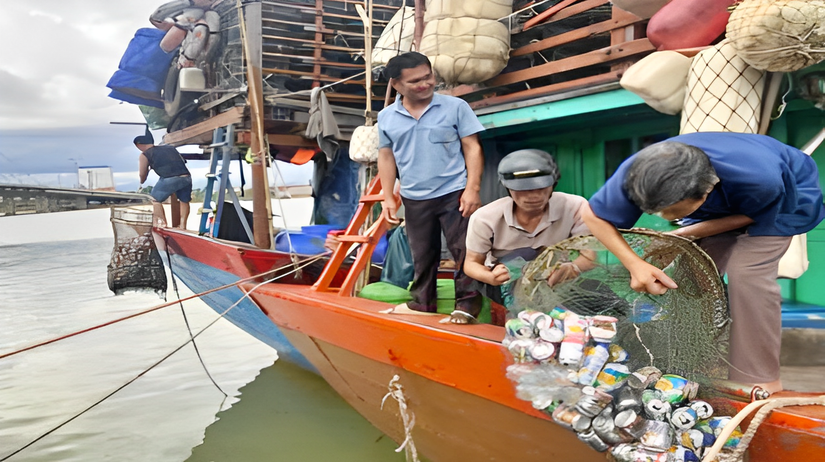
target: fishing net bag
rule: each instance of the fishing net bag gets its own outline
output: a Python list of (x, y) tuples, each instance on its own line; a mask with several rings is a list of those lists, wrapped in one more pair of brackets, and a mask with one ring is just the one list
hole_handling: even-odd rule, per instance
[(683, 107), (680, 128), (680, 133), (725, 131), (741, 133), (757, 133), (759, 128), (765, 72), (750, 66), (738, 56), (736, 50), (726, 39), (715, 46), (702, 51), (693, 58), (688, 76), (687, 90)]
[[(714, 263), (704, 251), (691, 241), (677, 236), (647, 230), (635, 229), (621, 234), (631, 248), (642, 258), (667, 273), (680, 287), (659, 296), (635, 292), (630, 287), (630, 275), (621, 263), (593, 236), (574, 237), (546, 249), (534, 260), (526, 264), (505, 299), (509, 317), (516, 317), (522, 310), (533, 310), (548, 313), (559, 308), (575, 313), (581, 317), (608, 316), (618, 319), (614, 343), (626, 350), (629, 357), (627, 365), (631, 371), (650, 365), (671, 374), (677, 374), (691, 378), (727, 378), (727, 348), (729, 336), (729, 317), (725, 287)], [(579, 276), (551, 287), (547, 281), (553, 270), (581, 255), (583, 250), (595, 252), (592, 269), (584, 269)]]
[(425, 24), (419, 51), (429, 58), (437, 74), (448, 85), (480, 83), (498, 75), (508, 63), (510, 49), (509, 42), (510, 32), (507, 26), (499, 20), (508, 16), (512, 10), (512, 0), (480, 0), (468, 1), (444, 0), (428, 0), (426, 3)]
[(152, 290), (163, 298), (167, 289), (167, 279), (164, 266), (152, 235), (153, 216), (151, 211), (133, 208), (111, 208), (111, 220), (115, 241), (109, 265), (107, 267), (109, 289), (118, 296), (127, 291), (141, 291)]
[(745, 0), (738, 4), (732, 13), (726, 28), (726, 36), (738, 55), (746, 62), (757, 69), (774, 72), (792, 72), (817, 63), (825, 59), (825, 0)]

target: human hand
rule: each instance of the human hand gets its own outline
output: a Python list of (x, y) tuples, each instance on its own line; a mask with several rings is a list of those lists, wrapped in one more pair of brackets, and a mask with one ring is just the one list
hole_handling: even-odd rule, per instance
[(547, 280), (547, 284), (552, 287), (558, 284), (578, 277), (582, 271), (574, 262), (565, 262), (560, 264), (557, 268), (553, 270)]
[(465, 189), (461, 196), (460, 201), (460, 205), (459, 210), (465, 218), (470, 216), (474, 212), (481, 206), (481, 201), (479, 192), (468, 189)]
[(401, 222), (396, 216), (398, 208), (397, 201), (393, 198), (385, 199), (382, 203), (382, 215), (386, 218), (388, 222), (392, 224), (397, 224)]
[(337, 234), (334, 232), (329, 232), (326, 237), (324, 244), (325, 249), (329, 251), (335, 251), (340, 243)]
[(491, 271), (492, 276), (492, 280), (489, 285), (495, 286), (499, 286), (510, 281), (510, 275), (509, 271), (505, 265), (501, 264), (497, 264)]
[(678, 285), (660, 269), (642, 260), (640, 260), (631, 267), (627, 267), (631, 275), (631, 288), (635, 291), (648, 293), (654, 295), (662, 295), (666, 293), (668, 289), (677, 289)]

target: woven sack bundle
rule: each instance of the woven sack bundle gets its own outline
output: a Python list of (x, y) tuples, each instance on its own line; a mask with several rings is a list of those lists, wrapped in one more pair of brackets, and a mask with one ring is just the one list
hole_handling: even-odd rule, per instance
[(681, 134), (696, 132), (725, 131), (744, 133), (758, 133), (762, 96), (764, 88), (765, 73), (750, 66), (739, 57), (726, 39), (715, 46), (702, 51), (694, 57), (688, 76), (688, 84), (683, 107), (680, 130)]
[(425, 16), (425, 26), (422, 37), (420, 51), (430, 59), (436, 72), (448, 85), (480, 83), (498, 75), (506, 65), (509, 58), (509, 40), (510, 34), (507, 24), (498, 20), (509, 15), (512, 9), (512, 0), (480, 0), (468, 1), (446, 0), (428, 0)]
[(757, 69), (775, 72), (792, 72), (817, 63), (825, 59), (825, 0), (745, 0), (734, 8), (726, 28), (727, 37), (739, 56), (746, 62)]
[(415, 26), (414, 21), (414, 8), (405, 6), (399, 9), (392, 17), (374, 46), (372, 54), (372, 65), (386, 65), (389, 60), (399, 54), (410, 51), (412, 47)]

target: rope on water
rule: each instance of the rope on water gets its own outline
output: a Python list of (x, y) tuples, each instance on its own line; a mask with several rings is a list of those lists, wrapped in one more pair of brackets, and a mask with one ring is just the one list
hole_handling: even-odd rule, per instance
[[(773, 409), (789, 406), (825, 405), (825, 395), (813, 397), (802, 397), (772, 398), (753, 402), (744, 407), (723, 429), (717, 438), (715, 443), (703, 457), (702, 462), (731, 462), (743, 460), (744, 455), (759, 426)], [(757, 409), (759, 410), (748, 426), (747, 430), (734, 450), (729, 454), (720, 454), (722, 447), (739, 424), (749, 415)]]
[[(188, 340), (125, 383), (73, 416), (54, 427), (13, 452), (6, 455), (0, 458), (0, 462), (6, 461), (13, 456), (32, 446), (36, 443), (84, 414), (103, 402), (141, 377), (162, 363), (167, 359), (183, 348), (221, 319), (231, 310), (237, 306), (241, 301), (249, 297), (249, 295), (263, 285), (274, 281), (290, 274), (298, 270), (293, 270), (260, 283), (255, 286), (224, 311), (216, 318), (195, 334)], [(305, 260), (306, 262), (301, 268), (307, 266), (324, 256), (320, 255)], [(222, 287), (225, 288), (239, 284), (245, 280), (242, 280), (235, 283)], [(272, 273), (275, 269), (262, 274)], [(208, 292), (214, 291), (219, 289), (214, 289)], [(246, 281), (252, 278), (245, 278)]]
[(411, 433), (415, 423), (415, 417), (411, 410), (408, 414), (408, 409), (405, 396), (404, 397), (403, 388), (399, 383), (400, 377), (395, 374), (388, 386), (389, 391), (382, 400), (381, 405), (382, 410), (386, 400), (391, 397), (398, 402), (400, 412), (404, 428), (405, 438), (401, 445), (394, 451), (397, 452), (405, 451), (406, 459), (409, 462), (419, 462), (415, 445)]
[[(271, 270), (211, 289), (174, 301), (164, 303), (151, 308), (84, 329), (68, 334), (22, 348), (11, 352), (0, 354), (1, 359), (44, 346), (104, 327), (146, 314), (174, 305), (179, 302), (186, 301), (206, 295), (215, 292), (227, 289), (257, 279), (275, 272), (278, 272), (293, 267), (293, 263), (286, 265)], [(321, 254), (303, 260), (299, 269), (307, 266), (324, 257), (327, 254)], [(294, 269), (277, 277), (270, 280), (270, 282), (294, 273), (296, 270)]]
[[(171, 253), (167, 251), (166, 254), (173, 286), (180, 308), (192, 345), (201, 364), (203, 369), (207, 376), (220, 393), (226, 398), (228, 395), (217, 383), (209, 371), (202, 357), (194, 337), (184, 308), (183, 303), (180, 299), (180, 295), (173, 270), (171, 257)], [(168, 243), (168, 238), (164, 236), (164, 240), (167, 249), (169, 248)]]

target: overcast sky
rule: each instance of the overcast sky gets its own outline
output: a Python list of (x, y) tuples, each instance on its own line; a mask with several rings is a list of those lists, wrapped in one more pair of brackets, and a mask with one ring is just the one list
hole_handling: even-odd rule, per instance
[[(143, 132), (143, 127), (111, 125), (110, 122), (145, 122), (138, 107), (108, 97), (109, 90), (106, 86), (137, 28), (152, 27), (148, 20), (149, 15), (166, 1), (143, 0), (27, 0), (3, 2), (3, 12), (0, 16), (0, 107), (0, 183), (15, 183), (72, 186), (76, 181), (76, 166), (112, 166), (118, 190), (134, 190), (137, 185), (137, 154), (131, 139)], [(203, 182), (204, 162), (189, 162), (196, 185)], [(151, 177), (147, 184), (152, 184), (157, 177)], [(156, 132), (157, 140), (163, 132)]]

